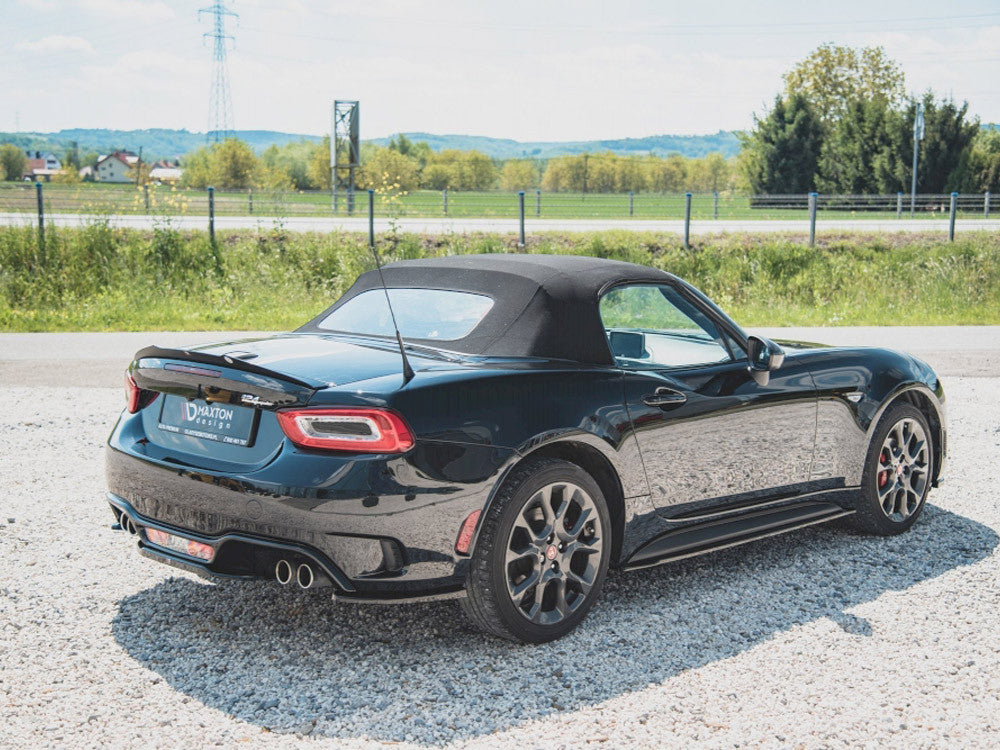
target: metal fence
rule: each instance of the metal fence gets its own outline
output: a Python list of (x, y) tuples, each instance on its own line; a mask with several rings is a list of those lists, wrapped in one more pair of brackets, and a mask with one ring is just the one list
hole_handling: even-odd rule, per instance
[(304, 191), (185, 189), (163, 185), (47, 184), (0, 184), (0, 212), (37, 213), (41, 231), (44, 215), (85, 216), (145, 215), (159, 217), (187, 215), (209, 217), (209, 231), (213, 233), (215, 216), (247, 216), (273, 220), (288, 217), (356, 217), (508, 218), (519, 222), (518, 229), (523, 239), (526, 219), (683, 220), (684, 242), (688, 244), (692, 222), (746, 220), (808, 220), (810, 243), (815, 239), (816, 223), (827, 217), (869, 219), (949, 219), (949, 236), (953, 238), (956, 221), (991, 217), (991, 194), (905, 195), (837, 195), (816, 193), (793, 195), (741, 195), (732, 193), (682, 194), (633, 193), (606, 194), (545, 193), (541, 191), (497, 192), (418, 191), (411, 193), (383, 194), (373, 191), (334, 195), (321, 191)]
[[(526, 190), (523, 198), (526, 217), (560, 219), (632, 219), (673, 220), (685, 218), (689, 194), (692, 220), (773, 219), (795, 219), (808, 217), (809, 195), (743, 195), (730, 192), (675, 194), (645, 193), (548, 193), (538, 190)], [(71, 185), (45, 183), (42, 187), (44, 210), (51, 214), (142, 215), (179, 215), (208, 216), (209, 191), (150, 184), (145, 186), (86, 183)], [(215, 189), (215, 215), (277, 217), (367, 216), (369, 195), (363, 190), (351, 196), (341, 192), (335, 202), (329, 192), (255, 189), (234, 191)], [(495, 191), (470, 192), (421, 190), (403, 194), (374, 194), (374, 212), (377, 217), (517, 218), (520, 210), (519, 193)], [(898, 193), (886, 195), (816, 195), (817, 213), (860, 218), (941, 218), (949, 215), (951, 195), (918, 195), (912, 206), (909, 194)], [(38, 188), (32, 183), (0, 183), (0, 212), (35, 212)], [(959, 218), (989, 217), (991, 197), (987, 194), (958, 194), (956, 208)]]

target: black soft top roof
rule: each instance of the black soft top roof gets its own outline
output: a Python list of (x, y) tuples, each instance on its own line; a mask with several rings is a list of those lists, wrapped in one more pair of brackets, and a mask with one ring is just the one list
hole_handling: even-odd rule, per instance
[[(590, 257), (554, 255), (477, 254), (394, 262), (383, 267), (385, 282), (389, 288), (426, 288), (476, 293), (493, 297), (494, 305), (479, 324), (464, 338), (444, 342), (437, 340), (413, 341), (465, 353), (494, 356), (529, 356), (564, 359), (585, 363), (610, 364), (612, 360), (598, 308), (599, 296), (610, 286), (628, 282), (674, 282), (676, 277), (663, 271), (631, 263)], [(323, 331), (318, 324), (331, 312), (361, 293), (381, 286), (377, 271), (363, 273), (334, 305), (299, 330), (303, 332)]]

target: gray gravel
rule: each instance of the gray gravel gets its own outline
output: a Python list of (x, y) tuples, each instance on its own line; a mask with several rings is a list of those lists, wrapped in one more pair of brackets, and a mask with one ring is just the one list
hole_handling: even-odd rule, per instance
[(589, 742), (641, 746), (697, 742), (709, 747), (766, 746), (996, 747), (1000, 742), (1000, 514), (995, 473), (1000, 455), (1000, 377), (949, 379), (950, 455), (947, 484), (932, 493), (925, 515), (911, 533), (889, 540), (862, 537), (827, 525), (653, 570), (610, 576), (604, 598), (577, 633), (542, 647), (516, 646), (485, 637), (466, 624), (455, 602), (389, 607), (331, 604), (324, 596), (257, 584), (212, 585), (139, 557), (129, 539), (109, 529), (112, 517), (102, 499), (102, 445), (123, 398), (118, 388), (1, 387), (0, 398), (0, 746), (201, 746), (242, 742), (283, 748), (308, 743), (349, 746), (380, 742), (431, 745), (578, 747)]

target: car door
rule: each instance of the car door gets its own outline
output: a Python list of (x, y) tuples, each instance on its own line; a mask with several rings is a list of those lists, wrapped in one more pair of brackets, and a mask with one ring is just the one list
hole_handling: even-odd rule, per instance
[(630, 285), (613, 288), (601, 298), (601, 312), (615, 359), (623, 373), (625, 401), (632, 420), (655, 506), (666, 516), (695, 515), (738, 504), (751, 504), (778, 496), (798, 494), (808, 489), (814, 449), (817, 408), (816, 392), (809, 370), (790, 355), (762, 386), (749, 373), (746, 353), (734, 332), (720, 327), (718, 316), (691, 293), (671, 285)]

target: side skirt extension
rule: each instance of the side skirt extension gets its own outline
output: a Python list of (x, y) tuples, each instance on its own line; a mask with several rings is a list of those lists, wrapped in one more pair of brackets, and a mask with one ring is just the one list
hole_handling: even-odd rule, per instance
[(853, 514), (855, 511), (830, 502), (811, 501), (793, 505), (754, 511), (731, 517), (698, 523), (665, 533), (639, 548), (622, 567), (627, 570), (635, 570), (731, 547)]

